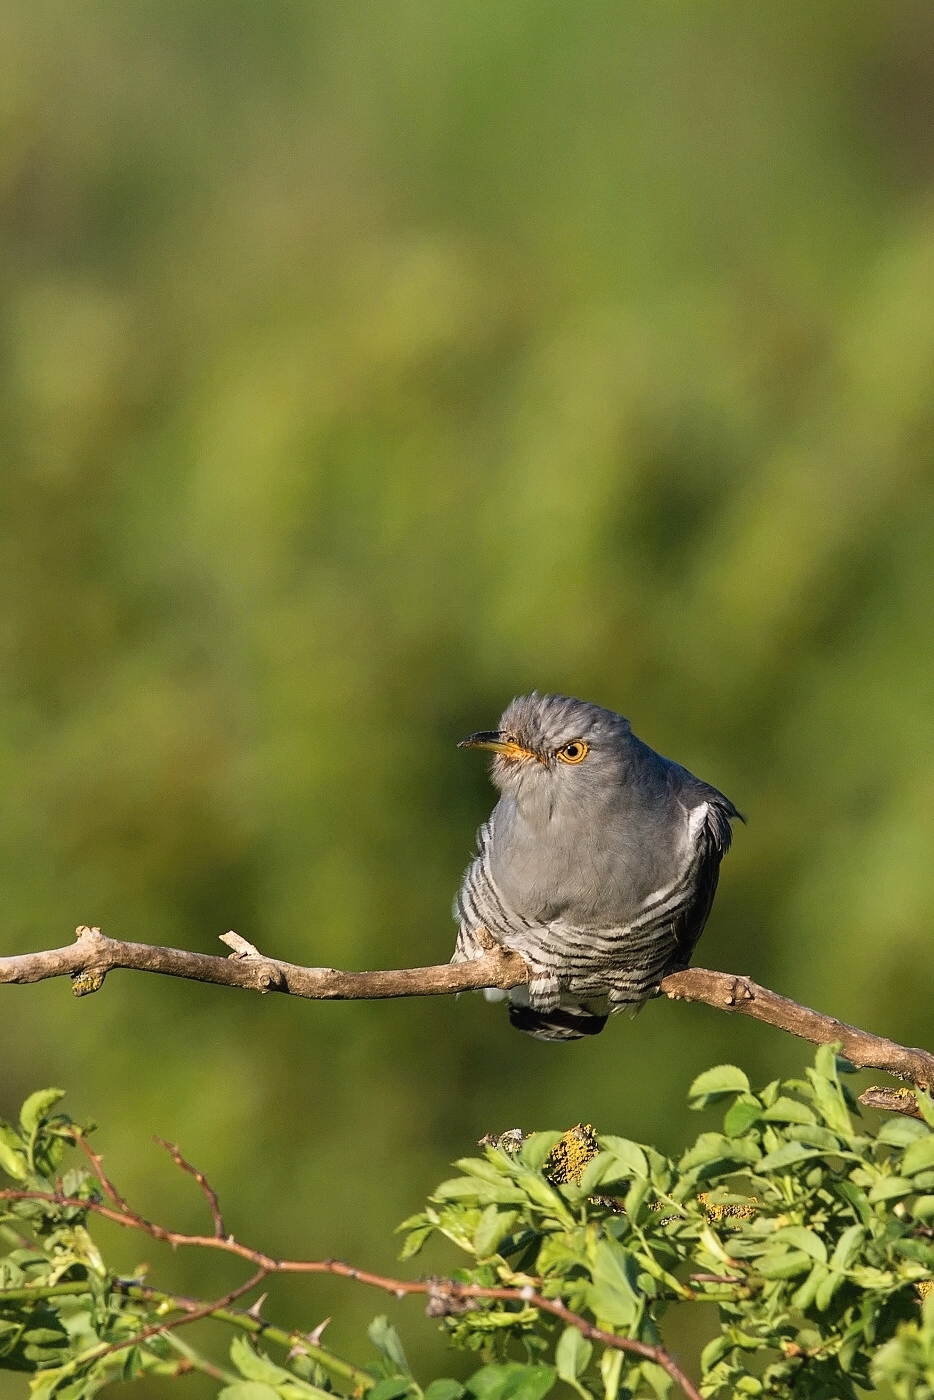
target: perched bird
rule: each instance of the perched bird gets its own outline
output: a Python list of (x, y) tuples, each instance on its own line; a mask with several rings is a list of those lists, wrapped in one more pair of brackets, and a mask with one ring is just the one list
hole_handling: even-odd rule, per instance
[(717, 887), (720, 863), (732, 840), (731, 821), (741, 815), (727, 797), (636, 738), (627, 719), (598, 705), (567, 697), (533, 693), (510, 702), (497, 730), (475, 733), (459, 746), (493, 751), (492, 780), (502, 795), (488, 821), (479, 829), (477, 854), (468, 868), (453, 909), (460, 929), (452, 962), (470, 960), (484, 953), (478, 930), (485, 930), (501, 945), (522, 955), (532, 969), (529, 983), (508, 993), (511, 1024), (543, 1040), (569, 1040), (599, 1033), (611, 1013), (640, 1007), (667, 972), (687, 964), (708, 918)]

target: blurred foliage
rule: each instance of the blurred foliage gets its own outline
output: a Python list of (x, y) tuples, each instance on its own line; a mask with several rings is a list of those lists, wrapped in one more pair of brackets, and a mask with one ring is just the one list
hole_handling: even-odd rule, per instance
[[(459, 1174), (435, 1188), (426, 1210), (404, 1221), (402, 1259), (411, 1259), (437, 1232), (471, 1260), (450, 1276), (460, 1284), (512, 1291), (507, 1298), (465, 1300), (436, 1276), (426, 1312), (440, 1318), (455, 1349), (478, 1354), (482, 1365), (461, 1383), (449, 1376), (418, 1382), (396, 1329), (381, 1315), (367, 1329), (380, 1362), (349, 1362), (321, 1341), (322, 1326), (289, 1332), (266, 1319), (263, 1296), (248, 1310), (232, 1301), (177, 1300), (151, 1284), (142, 1269), (122, 1278), (106, 1264), (89, 1230), (101, 1207), (127, 1209), (110, 1182), (82, 1166), (58, 1175), (67, 1147), (87, 1134), (57, 1109), (62, 1090), (38, 1091), (24, 1103), (16, 1126), (0, 1122), (0, 1165), (11, 1183), (0, 1204), (0, 1368), (29, 1375), (32, 1400), (89, 1400), (108, 1382), (200, 1373), (223, 1385), (218, 1400), (325, 1400), (347, 1394), (371, 1400), (542, 1400), (560, 1378), (583, 1400), (665, 1397), (673, 1381), (660, 1364), (607, 1345), (606, 1333), (666, 1348), (661, 1319), (671, 1309), (716, 1303), (720, 1329), (700, 1356), (702, 1395), (851, 1400), (875, 1381), (893, 1381), (896, 1397), (929, 1398), (934, 1346), (934, 1100), (915, 1090), (920, 1118), (892, 1117), (875, 1133), (853, 1123), (856, 1101), (839, 1076), (854, 1072), (835, 1047), (823, 1046), (804, 1079), (776, 1080), (754, 1094), (744, 1071), (731, 1064), (705, 1071), (690, 1088), (692, 1108), (726, 1107), (721, 1132), (703, 1132), (677, 1160), (630, 1139), (579, 1126), (569, 1132), (506, 1133), (477, 1156), (458, 1160)], [(178, 1335), (187, 1308), (236, 1330), (229, 1352), (233, 1370)], [(541, 1306), (546, 1298), (571, 1310), (558, 1321)], [(261, 1348), (271, 1345), (287, 1353), (280, 1364)]]
[[(920, 0), (750, 6), (501, 0), (86, 0), (0, 0), (0, 544), (0, 870), (4, 952), (64, 943), (81, 922), (120, 936), (212, 950), (227, 927), (289, 960), (360, 967), (440, 961), (453, 946), (449, 904), (492, 796), (477, 762), (453, 747), (531, 686), (581, 695), (625, 712), (646, 740), (724, 789), (750, 818), (729, 859), (700, 957), (911, 1044), (930, 1026), (934, 720), (934, 15)], [(764, 1080), (792, 1069), (797, 1050), (769, 1032), (699, 1008), (655, 1004), (589, 1043), (557, 1051), (511, 1032), (501, 1011), (475, 997), (400, 1005), (309, 1006), (126, 975), (78, 1003), (63, 984), (2, 990), (0, 1108), (9, 1115), (37, 1078), (63, 1083), (119, 1128), (111, 1164), (155, 1213), (188, 1209), (137, 1143), (153, 1130), (178, 1139), (244, 1211), (295, 1250), (388, 1262), (388, 1232), (468, 1142), (507, 1123), (595, 1121), (673, 1149), (681, 1139), (680, 1085), (709, 1062), (743, 1059)], [(176, 1286), (210, 1293), (220, 1276), (192, 1258), (172, 1261)], [(337, 1309), (334, 1287), (320, 1284), (320, 1313)]]

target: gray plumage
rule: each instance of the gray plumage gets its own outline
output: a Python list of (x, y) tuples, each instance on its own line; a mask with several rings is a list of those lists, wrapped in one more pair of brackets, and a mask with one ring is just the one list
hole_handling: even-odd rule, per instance
[(729, 799), (638, 739), (625, 718), (597, 705), (562, 696), (533, 694), (512, 700), (496, 729), (464, 739), (463, 746), (493, 749), (492, 780), (502, 795), (488, 821), (479, 829), (477, 854), (468, 868), (453, 911), (460, 927), (453, 962), (468, 960), (483, 954), (476, 930), (484, 928), (503, 946), (520, 953), (533, 969), (530, 983), (509, 993), (512, 1024), (541, 1039), (568, 1040), (599, 1032), (612, 1012), (641, 1006), (668, 970), (687, 963), (706, 923), (716, 890), (720, 863), (731, 843), (731, 820), (741, 816)]

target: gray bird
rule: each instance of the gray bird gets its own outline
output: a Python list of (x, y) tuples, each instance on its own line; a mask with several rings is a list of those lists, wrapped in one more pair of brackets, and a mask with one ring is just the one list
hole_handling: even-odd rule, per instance
[(531, 968), (530, 982), (508, 993), (511, 1024), (543, 1040), (571, 1040), (600, 1032), (610, 1013), (641, 1006), (668, 971), (687, 963), (707, 921), (717, 887), (720, 863), (732, 840), (731, 820), (742, 816), (726, 796), (636, 738), (626, 718), (594, 704), (567, 697), (534, 693), (511, 701), (496, 730), (472, 734), (459, 746), (493, 750), (492, 780), (502, 794), (488, 821), (479, 829), (477, 854), (468, 868), (453, 909), (459, 928), (453, 963), (480, 957), (484, 949), (476, 931), (484, 929), (503, 946), (522, 954)]

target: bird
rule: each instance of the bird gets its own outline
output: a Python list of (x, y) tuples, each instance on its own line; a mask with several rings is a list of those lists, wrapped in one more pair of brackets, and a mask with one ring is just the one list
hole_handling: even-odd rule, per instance
[(529, 982), (509, 992), (508, 1009), (511, 1025), (543, 1041), (570, 1041), (600, 1033), (612, 1013), (638, 1010), (655, 991), (664, 974), (687, 965), (709, 916), (717, 887), (721, 860), (731, 845), (733, 820), (745, 818), (724, 794), (638, 739), (624, 716), (588, 701), (535, 691), (510, 701), (496, 730), (471, 733), (458, 747), (493, 751), (491, 778), (500, 795), (490, 818), (478, 829), (477, 848), (453, 905), (458, 931), (452, 963), (481, 957), (491, 936), (502, 948), (519, 953), (530, 967)]

